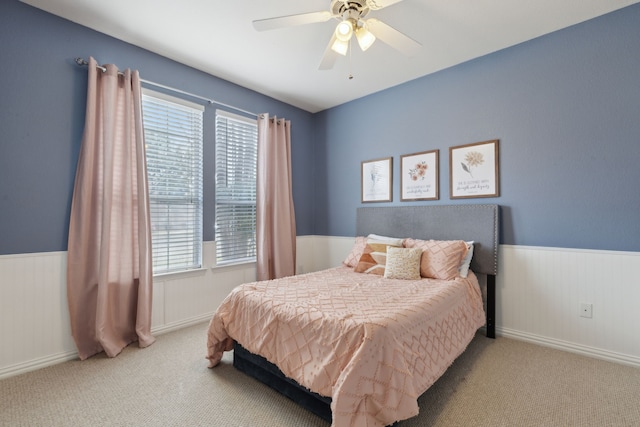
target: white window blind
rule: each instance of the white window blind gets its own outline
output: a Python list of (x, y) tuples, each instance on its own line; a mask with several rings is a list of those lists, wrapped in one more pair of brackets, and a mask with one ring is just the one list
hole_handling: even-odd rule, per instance
[(154, 275), (198, 268), (202, 265), (202, 216), (203, 198), (202, 165), (203, 129), (203, 115), (204, 107), (196, 104), (145, 89), (143, 93), (143, 115), (149, 187), (152, 236), (153, 269)]
[(256, 251), (256, 179), (257, 157), (257, 124), (255, 119), (250, 119), (223, 111), (219, 109), (216, 113), (216, 183), (215, 187), (216, 195), (215, 234), (217, 264), (255, 261)]

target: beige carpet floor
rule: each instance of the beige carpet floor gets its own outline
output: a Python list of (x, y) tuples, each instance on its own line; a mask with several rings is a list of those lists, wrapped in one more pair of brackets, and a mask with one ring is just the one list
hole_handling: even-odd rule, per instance
[[(100, 355), (85, 361), (71, 361), (0, 381), (0, 426), (122, 426), (327, 427), (328, 423), (300, 408), (293, 402), (234, 369), (231, 354), (226, 354), (222, 364), (214, 369), (206, 369), (206, 323), (156, 337), (158, 341), (146, 350), (131, 346), (113, 360)], [(640, 426), (640, 369), (585, 357), (501, 337), (491, 340), (478, 334), (465, 352), (434, 385), (419, 399), (420, 413), (417, 417), (399, 423), (397, 427), (442, 426)]]

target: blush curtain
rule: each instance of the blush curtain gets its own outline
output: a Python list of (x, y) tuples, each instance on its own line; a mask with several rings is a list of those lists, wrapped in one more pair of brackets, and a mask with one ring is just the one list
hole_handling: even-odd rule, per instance
[(257, 217), (256, 228), (257, 280), (266, 280), (295, 275), (296, 259), (296, 234), (295, 217), (292, 193), (291, 144), (291, 121), (271, 117), (267, 114), (260, 114), (258, 118), (258, 148), (256, 210)]
[(90, 57), (88, 68), (88, 87), (85, 125), (74, 185), (68, 240), (67, 293), (72, 333), (81, 361), (103, 351), (110, 357), (115, 357), (129, 344), (137, 340), (141, 348), (151, 345), (155, 340), (151, 333), (152, 271), (150, 217), (141, 102), (141, 86), (138, 72), (129, 70), (120, 73), (114, 65), (105, 65), (106, 71), (101, 71), (94, 59)]

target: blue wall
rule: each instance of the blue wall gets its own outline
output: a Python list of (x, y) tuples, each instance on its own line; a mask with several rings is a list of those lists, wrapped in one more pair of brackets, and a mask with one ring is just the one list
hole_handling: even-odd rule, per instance
[[(637, 187), (640, 180), (640, 5), (636, 5), (314, 115), (12, 0), (0, 2), (0, 70), (2, 74), (0, 112), (0, 254), (66, 250), (71, 195), (84, 118), (86, 69), (75, 66), (72, 58), (93, 56), (101, 62), (139, 69), (144, 79), (187, 90), (254, 112), (266, 112), (293, 120), (294, 197), (298, 234), (354, 236), (355, 210), (360, 204), (360, 161), (393, 155), (394, 161), (394, 202), (381, 205), (418, 204), (498, 203), (503, 205), (503, 244), (640, 251), (640, 192)], [(449, 200), (448, 147), (491, 139), (500, 139), (501, 196), (496, 199)], [(399, 202), (399, 155), (433, 149), (440, 149), (440, 200), (435, 202)], [(208, 107), (205, 114), (205, 240), (213, 240), (213, 108)]]
[[(140, 70), (141, 78), (205, 96), (255, 113), (265, 112), (292, 120), (292, 153), (297, 229), (299, 235), (313, 234), (313, 200), (308, 190), (311, 180), (306, 166), (312, 162), (313, 154), (309, 137), (312, 133), (312, 114), (175, 62), (31, 7), (15, 0), (0, 2), (0, 90), (1, 95), (0, 110), (0, 254), (41, 252), (66, 250), (70, 207), (77, 160), (84, 122), (87, 78), (87, 70), (74, 64), (73, 58), (94, 56), (100, 63), (113, 63), (122, 69), (129, 67)], [(205, 112), (204, 179), (204, 240), (213, 240), (214, 190), (214, 123), (215, 107), (207, 107)]]
[[(640, 5), (635, 5), (595, 19), (317, 114), (315, 125), (320, 139), (318, 156), (324, 159), (318, 170), (318, 194), (324, 194), (316, 221), (316, 234), (352, 236), (355, 231), (355, 209), (360, 205), (360, 161), (393, 156), (393, 202), (381, 205), (418, 204), (496, 203), (503, 205), (502, 242), (507, 244), (640, 251), (640, 42)], [(449, 147), (491, 139), (500, 139), (500, 163), (501, 193), (499, 198), (449, 200)], [(436, 202), (399, 202), (399, 155), (433, 149), (440, 149), (440, 200)]]

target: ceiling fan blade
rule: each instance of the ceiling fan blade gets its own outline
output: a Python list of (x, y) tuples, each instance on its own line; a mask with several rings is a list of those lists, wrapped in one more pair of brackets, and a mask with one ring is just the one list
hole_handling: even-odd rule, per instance
[(397, 3), (404, 0), (368, 0), (367, 3), (370, 9), (373, 10), (379, 10)]
[(332, 46), (336, 39), (335, 33), (328, 44), (323, 55), (321, 62), (318, 68), (320, 70), (327, 70), (331, 69), (334, 65), (339, 55), (339, 54), (332, 49)]
[(316, 23), (321, 22), (325, 22), (332, 18), (331, 12), (327, 11), (315, 12), (285, 16), (256, 20), (253, 21), (254, 28), (258, 31), (263, 31), (286, 27)]
[(421, 44), (390, 26), (374, 18), (371, 18), (366, 21), (369, 31), (378, 39), (409, 57), (416, 55), (422, 46)]

